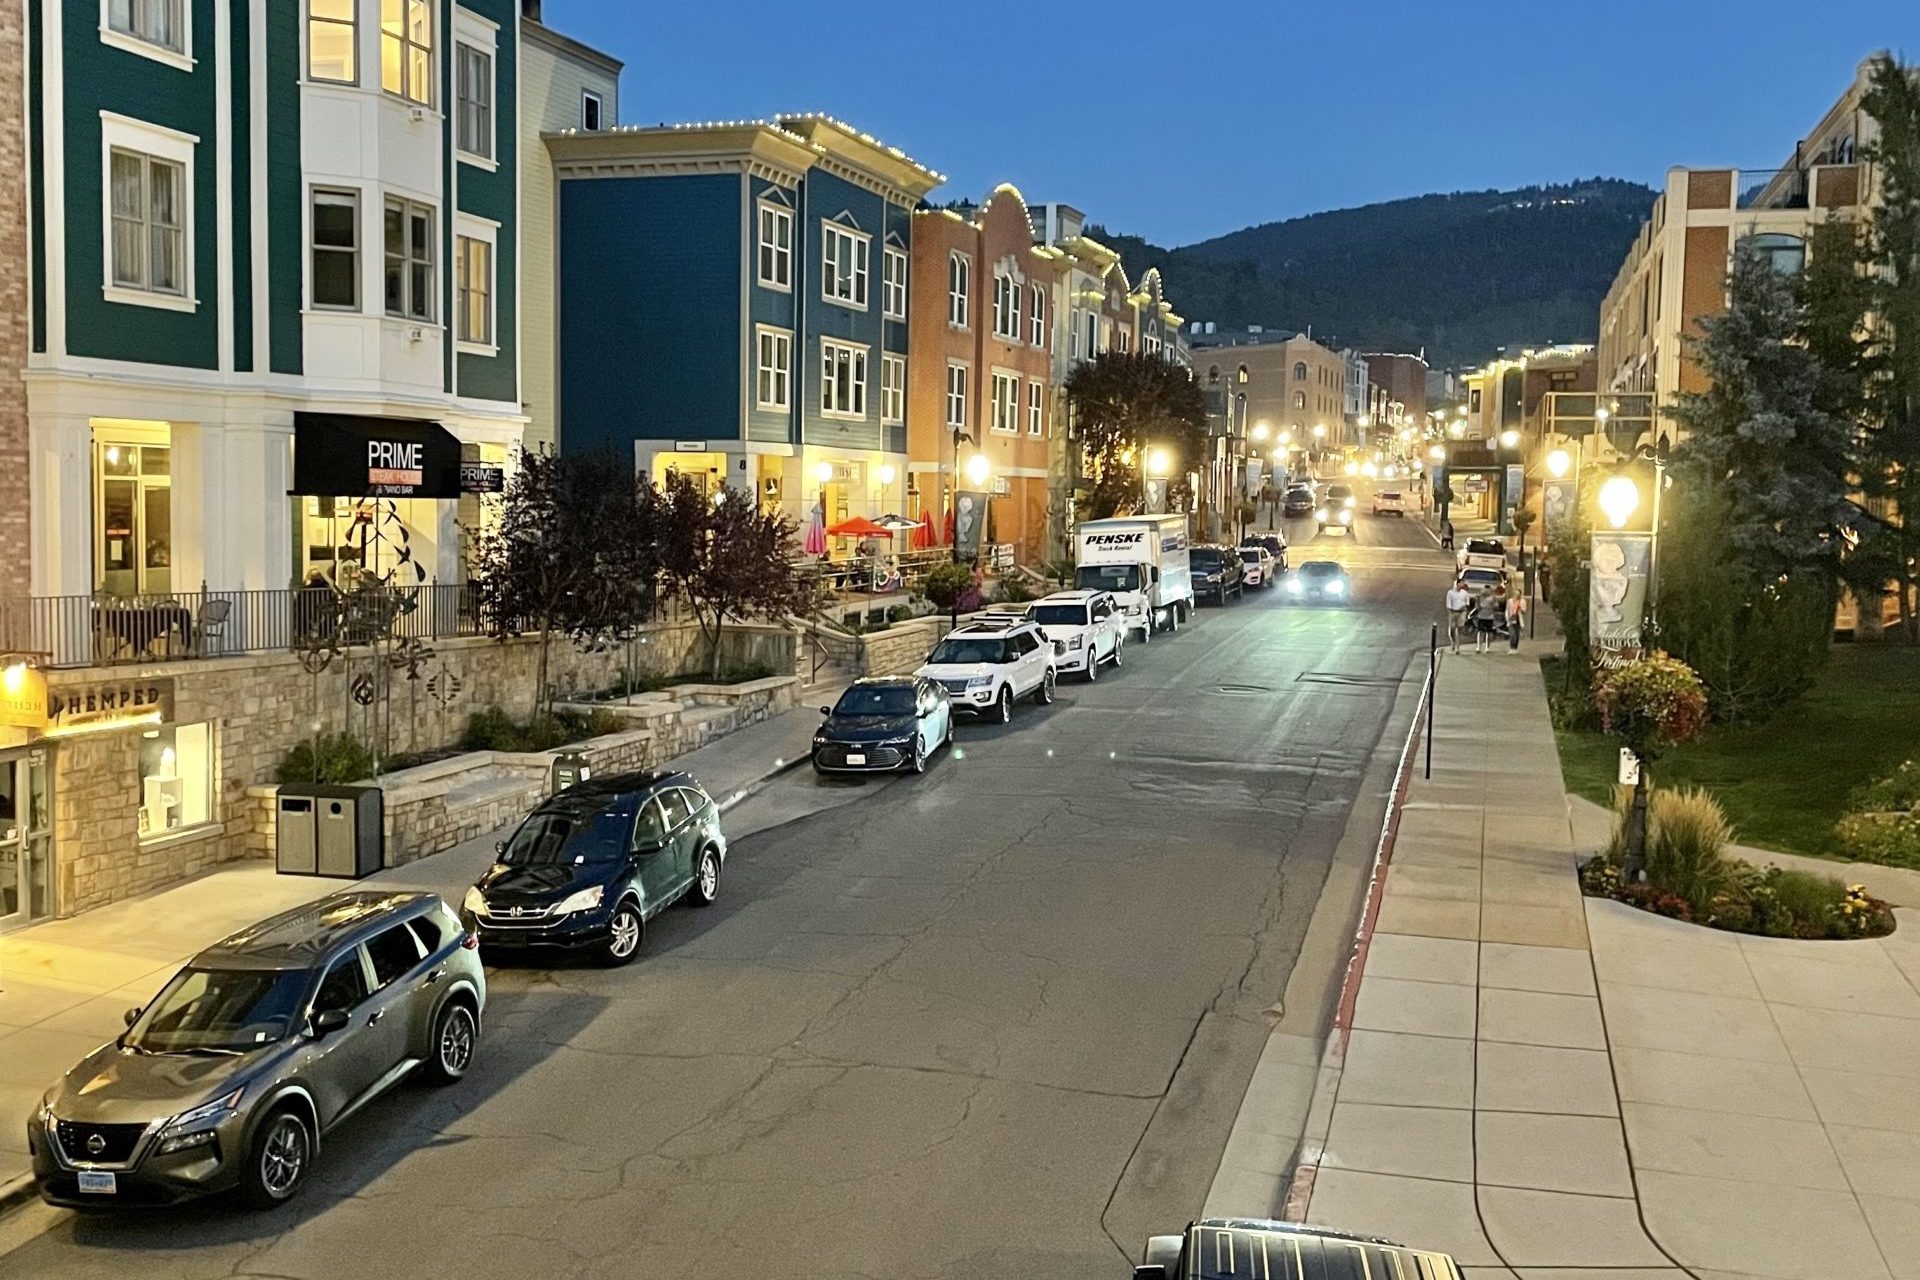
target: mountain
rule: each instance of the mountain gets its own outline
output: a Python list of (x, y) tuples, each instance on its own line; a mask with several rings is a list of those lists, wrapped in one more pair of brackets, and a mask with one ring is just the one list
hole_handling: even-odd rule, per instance
[(1287, 330), (1312, 329), (1316, 337), (1373, 350), (1425, 351), (1433, 367), (1477, 364), (1493, 356), (1495, 346), (1523, 341), (1593, 341), (1600, 303), (1656, 195), (1649, 187), (1616, 179), (1597, 178), (1560, 185), (1428, 195), (1263, 224), (1171, 251), (1110, 228), (1090, 228), (1090, 234), (1120, 252), (1130, 280), (1158, 265), (1176, 311), (1189, 320), (1215, 321), (1224, 329), (1256, 324)]

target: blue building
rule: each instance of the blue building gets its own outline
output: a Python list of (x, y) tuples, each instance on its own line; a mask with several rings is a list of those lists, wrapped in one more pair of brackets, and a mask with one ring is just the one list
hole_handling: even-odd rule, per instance
[(838, 120), (809, 115), (759, 121), (559, 133), (547, 138), (558, 181), (558, 435), (563, 453), (613, 446), (658, 480), (674, 473), (749, 490), (799, 521), (821, 500), (828, 521), (905, 509), (909, 264), (913, 208), (943, 177)]

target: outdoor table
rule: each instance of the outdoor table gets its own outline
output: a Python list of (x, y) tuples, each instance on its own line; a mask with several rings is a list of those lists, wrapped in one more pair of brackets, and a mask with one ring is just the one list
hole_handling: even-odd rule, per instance
[(123, 649), (149, 656), (155, 644), (166, 640), (171, 648), (171, 638), (177, 635), (181, 651), (190, 650), (193, 625), (192, 613), (184, 606), (172, 600), (149, 604), (96, 603), (94, 619), (96, 636), (103, 642), (109, 639), (117, 643), (102, 646), (105, 656), (111, 656)]

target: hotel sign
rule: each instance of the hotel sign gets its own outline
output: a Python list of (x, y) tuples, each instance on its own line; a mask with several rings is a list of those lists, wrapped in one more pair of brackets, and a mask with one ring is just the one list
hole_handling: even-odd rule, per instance
[(174, 683), (169, 679), (132, 679), (100, 681), (49, 691), (43, 704), (43, 716), (39, 725), (50, 736), (164, 721), (171, 716)]

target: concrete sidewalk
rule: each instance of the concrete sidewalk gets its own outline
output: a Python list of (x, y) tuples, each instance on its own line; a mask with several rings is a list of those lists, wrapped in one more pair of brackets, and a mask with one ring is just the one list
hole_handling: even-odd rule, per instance
[[(265, 861), (231, 862), (180, 884), (71, 918), (52, 921), (0, 936), (0, 1197), (29, 1169), (24, 1136), (26, 1121), (47, 1087), (79, 1058), (122, 1030), (124, 1009), (147, 1001), (186, 959), (221, 937), (251, 922), (356, 884), (348, 880), (278, 875)], [(671, 762), (696, 776), (725, 810), (775, 775), (806, 760), (820, 714), (810, 703), (734, 733)], [(510, 831), (507, 827), (435, 855), (377, 873), (359, 886), (434, 891), (455, 904), (491, 861), (495, 843)], [(809, 691), (816, 701), (833, 701), (838, 689)]]
[(1310, 1119), (1292, 1207), (1309, 1221), (1451, 1250), (1473, 1280), (1645, 1280), (1689, 1274), (1721, 1280), (1920, 1280), (1920, 913), (1901, 910), (1901, 930), (1885, 941), (1817, 943), (1738, 937), (1580, 897), (1573, 865), (1591, 846), (1575, 842), (1536, 661), (1542, 642), (1528, 642), (1519, 657), (1463, 655), (1443, 661), (1437, 687), (1433, 778), (1413, 777), (1358, 980), (1334, 1037)]

